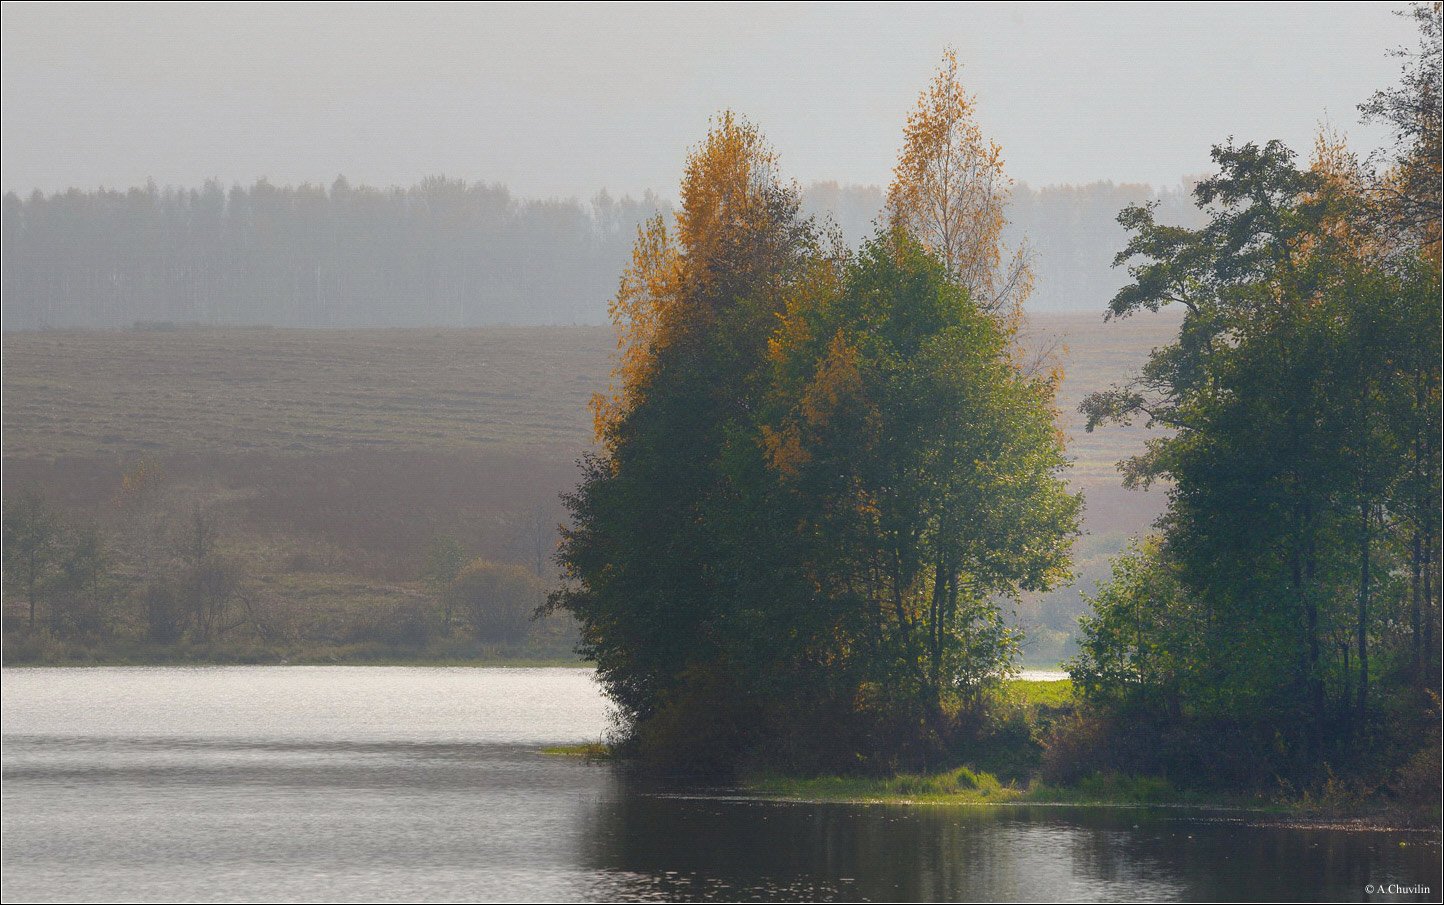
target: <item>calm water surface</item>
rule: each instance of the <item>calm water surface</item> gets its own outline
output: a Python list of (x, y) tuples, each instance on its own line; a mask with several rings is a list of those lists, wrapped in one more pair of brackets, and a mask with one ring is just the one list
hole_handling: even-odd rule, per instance
[(1440, 851), (1437, 838), (1393, 832), (1349, 832), (1272, 827), (1234, 817), (1162, 810), (864, 806), (767, 802), (714, 794), (668, 794), (621, 777), (611, 766), (540, 754), (541, 746), (598, 740), (607, 728), (607, 708), (588, 670), (574, 669), (244, 667), (240, 668), (26, 669), (3, 672), (3, 897), (5, 901), (595, 900), (620, 899), (1389, 900), (1366, 894), (1366, 884), (1428, 885), (1432, 893), (1395, 900), (1438, 900)]

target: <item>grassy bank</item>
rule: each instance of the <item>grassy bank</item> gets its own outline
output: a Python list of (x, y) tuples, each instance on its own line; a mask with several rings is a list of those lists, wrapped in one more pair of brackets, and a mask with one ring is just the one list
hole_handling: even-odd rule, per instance
[(960, 767), (934, 774), (902, 774), (880, 778), (829, 776), (818, 777), (754, 776), (742, 783), (747, 793), (790, 801), (821, 801), (862, 804), (966, 806), (1039, 805), (1090, 807), (1165, 807), (1240, 812), (1301, 825), (1383, 829), (1418, 829), (1439, 832), (1439, 814), (1379, 794), (1362, 794), (1341, 789), (1298, 794), (1283, 790), (1274, 793), (1184, 789), (1157, 777), (1103, 774), (1087, 777), (1072, 785), (1053, 785), (1034, 779), (1026, 783), (1004, 783), (990, 773)]
[[(1301, 825), (1367, 828), (1419, 828), (1438, 832), (1439, 811), (1390, 796), (1386, 790), (1352, 785), (1331, 779), (1319, 788), (1302, 791), (1282, 786), (1273, 790), (1225, 790), (1182, 787), (1161, 777), (1098, 773), (1067, 784), (1043, 781), (1034, 761), (1012, 744), (982, 749), (974, 762), (935, 772), (897, 774), (886, 776), (837, 775), (807, 776), (761, 773), (744, 777), (738, 785), (747, 794), (786, 801), (939, 806), (997, 806), (1158, 807), (1237, 812)], [(1075, 703), (1072, 681), (1011, 680), (1001, 689), (1000, 706), (1044, 735), (1053, 721), (1073, 714)], [(598, 760), (613, 760), (615, 753), (600, 743), (544, 748), (543, 754)], [(989, 771), (976, 765), (985, 761), (1005, 765)]]
[[(1003, 765), (990, 772), (970, 763), (934, 773), (901, 773), (890, 776), (793, 776), (762, 774), (746, 777), (741, 785), (750, 793), (787, 800), (882, 804), (989, 805), (1049, 805), (1134, 807), (1180, 807), (1248, 812), (1303, 824), (1372, 827), (1413, 827), (1439, 829), (1441, 816), (1436, 805), (1393, 796), (1387, 789), (1366, 787), (1330, 778), (1318, 788), (1303, 790), (1282, 786), (1273, 790), (1226, 790), (1183, 787), (1162, 777), (1096, 773), (1067, 784), (1044, 782), (1032, 762), (1023, 764), (1027, 751), (1017, 748), (988, 752), (986, 744), (977, 761)], [(1033, 738), (1045, 738), (1053, 721), (1073, 715), (1075, 704), (1072, 682), (1015, 680), (1007, 683), (1001, 695), (1003, 708), (1011, 708), (1014, 718), (1034, 727)]]

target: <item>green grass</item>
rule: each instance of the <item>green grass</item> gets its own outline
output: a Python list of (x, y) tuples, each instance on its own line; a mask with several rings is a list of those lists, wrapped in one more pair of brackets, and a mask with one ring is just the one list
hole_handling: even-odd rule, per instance
[(1027, 680), (1018, 679), (1007, 682), (1004, 693), (1007, 698), (1028, 707), (1044, 707), (1058, 709), (1072, 706), (1074, 702), (1073, 684), (1070, 679), (1051, 681)]
[(1001, 784), (993, 774), (974, 771), (967, 767), (959, 767), (950, 771), (933, 774), (902, 774), (880, 778), (845, 776), (829, 776), (802, 778), (768, 774), (751, 778), (743, 784), (748, 791), (767, 796), (803, 800), (826, 800), (865, 803), (890, 802), (941, 802), (961, 804), (997, 803), (1016, 800), (1024, 793), (1018, 788)]
[(1303, 817), (1313, 815), (1307, 804), (1262, 796), (1245, 797), (1234, 794), (1214, 794), (1178, 789), (1164, 779), (1113, 774), (1089, 776), (1072, 786), (1049, 785), (1035, 780), (1028, 783), (1003, 783), (994, 775), (964, 766), (933, 774), (902, 774), (879, 778), (848, 776), (797, 777), (762, 775), (749, 778), (744, 784), (745, 790), (758, 795), (792, 800), (900, 804), (1127, 806), (1131, 807), (1174, 806), (1238, 810), (1261, 810)]
[(612, 760), (614, 756), (612, 749), (604, 743), (597, 742), (583, 744), (552, 746), (541, 749), (541, 753), (548, 756), (571, 757), (577, 757), (592, 760)]

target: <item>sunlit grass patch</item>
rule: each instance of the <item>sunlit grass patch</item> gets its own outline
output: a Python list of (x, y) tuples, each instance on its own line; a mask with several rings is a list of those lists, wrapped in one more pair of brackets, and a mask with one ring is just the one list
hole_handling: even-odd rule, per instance
[(1068, 679), (1058, 680), (1029, 680), (1019, 679), (1010, 681), (1005, 686), (1005, 694), (1024, 706), (1039, 706), (1053, 708), (1060, 708), (1072, 706), (1074, 702), (1072, 681)]
[(583, 744), (550, 746), (541, 749), (541, 753), (548, 756), (577, 757), (592, 760), (612, 759), (615, 755), (609, 745), (599, 742), (592, 742)]
[(762, 794), (791, 798), (854, 801), (934, 801), (958, 803), (984, 803), (1014, 800), (1025, 791), (1002, 783), (992, 774), (961, 766), (948, 771), (934, 774), (902, 774), (881, 778), (853, 776), (828, 776), (801, 778), (770, 775), (756, 777), (747, 783), (748, 789)]

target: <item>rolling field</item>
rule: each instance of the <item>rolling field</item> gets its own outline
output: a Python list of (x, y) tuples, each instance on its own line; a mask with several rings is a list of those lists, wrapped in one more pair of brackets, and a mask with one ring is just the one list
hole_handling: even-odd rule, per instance
[[(610, 327), (365, 330), (197, 329), (8, 333), (4, 335), (4, 456), (6, 460), (267, 453), (293, 455), (370, 449), (503, 450), (573, 456), (590, 442), (589, 397), (605, 385), (614, 343)], [(1084, 394), (1119, 380), (1172, 335), (1177, 320), (1164, 314), (1105, 323), (1096, 315), (1034, 314), (1025, 340), (1029, 345), (1055, 348), (1066, 374), (1059, 402), (1080, 479), (1111, 478), (1114, 462), (1138, 448), (1143, 432), (1135, 426), (1085, 434), (1076, 408)]]
[[(438, 535), (454, 536), (471, 555), (530, 564), (554, 542), (553, 527), (565, 516), (557, 498), (576, 480), (575, 459), (591, 446), (590, 396), (605, 386), (615, 343), (606, 327), (366, 330), (194, 329), (8, 333), (3, 336), (4, 490), (35, 488), (75, 519), (92, 520), (123, 534), (113, 503), (124, 473), (142, 461), (159, 465), (172, 524), (198, 503), (222, 516), (226, 546), (246, 561), (255, 582), (299, 625), (314, 622), (314, 608), (339, 611), (412, 596), (427, 546)], [(1162, 507), (1163, 494), (1122, 491), (1113, 464), (1142, 447), (1142, 426), (1085, 432), (1076, 408), (1083, 395), (1123, 378), (1176, 330), (1177, 319), (1163, 314), (1106, 323), (1097, 315), (1034, 314), (1025, 340), (1031, 348), (1054, 348), (1066, 371), (1058, 406), (1076, 463), (1070, 480), (1087, 495), (1089, 532), (1077, 551), (1079, 572), (1095, 577), (1126, 536), (1143, 529)], [(1076, 594), (1057, 606), (1076, 609)]]
[(12, 333), (4, 335), (5, 451), (6, 459), (258, 452), (300, 454), (360, 449), (580, 449), (590, 432), (587, 398), (604, 383), (613, 344), (610, 328), (501, 328), (466, 330), (291, 330), (240, 328)]

